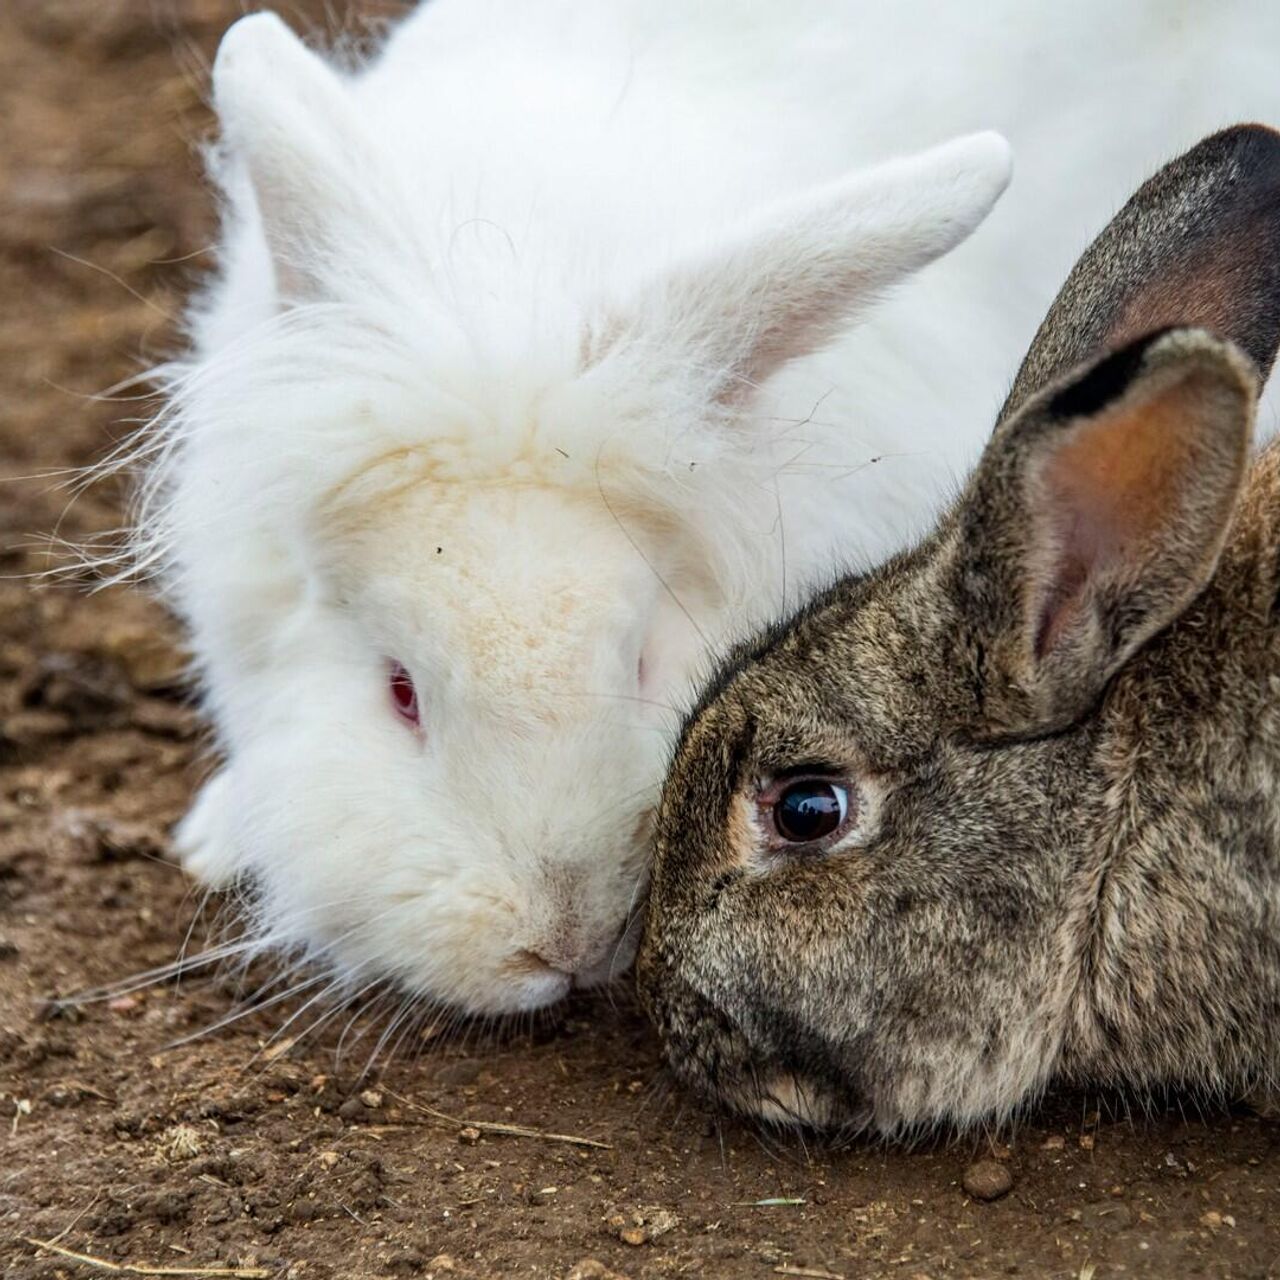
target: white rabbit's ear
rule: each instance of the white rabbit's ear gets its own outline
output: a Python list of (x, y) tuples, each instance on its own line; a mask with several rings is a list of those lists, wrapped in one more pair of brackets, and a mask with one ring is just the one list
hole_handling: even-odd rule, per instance
[(822, 348), (862, 309), (892, 285), (958, 245), (982, 222), (1006, 187), (1011, 174), (1011, 151), (1002, 136), (989, 132), (959, 138), (941, 146), (870, 169), (773, 204), (718, 238), (714, 246), (670, 272), (641, 301), (642, 323), (674, 335), (720, 375), (717, 397), (728, 402), (740, 400), (787, 362)]
[(274, 13), (261, 13), (240, 19), (224, 34), (213, 69), (214, 101), (228, 155), (246, 166), (276, 271), (276, 283), (283, 302), (311, 300), (323, 294), (326, 267), (341, 261), (350, 232), (368, 214), (371, 140), (360, 126), (347, 88), (336, 71), (303, 44)]

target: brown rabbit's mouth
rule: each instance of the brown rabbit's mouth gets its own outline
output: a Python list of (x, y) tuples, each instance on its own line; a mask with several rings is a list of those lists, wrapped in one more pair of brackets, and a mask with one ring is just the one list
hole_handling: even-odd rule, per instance
[[(781, 1030), (773, 1046), (757, 1043), (722, 1006), (710, 1000), (675, 971), (666, 971), (658, 981), (651, 957), (646, 957), (640, 977), (641, 996), (664, 1042), (670, 1067), (683, 1084), (718, 1105), (742, 1116), (785, 1127), (827, 1131), (859, 1131), (870, 1123), (873, 1109), (859, 1095), (848, 1071), (827, 1062), (826, 1046), (815, 1044), (811, 1035), (793, 1034), (780, 1025), (788, 1020), (779, 1013), (764, 1019)], [(804, 1062), (774, 1051), (777, 1044), (793, 1044)]]
[(824, 1090), (805, 1078), (789, 1071), (783, 1071), (755, 1084), (753, 1088), (721, 1094), (723, 1101), (735, 1111), (781, 1126), (821, 1130), (849, 1122), (849, 1117)]

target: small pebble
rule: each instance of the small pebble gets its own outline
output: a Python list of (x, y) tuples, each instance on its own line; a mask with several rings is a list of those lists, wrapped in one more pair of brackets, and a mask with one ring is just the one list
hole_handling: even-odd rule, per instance
[(338, 1116), (345, 1121), (356, 1123), (376, 1123), (381, 1115), (379, 1108), (371, 1107), (365, 1100), (363, 1096), (353, 1096), (346, 1099), (338, 1108)]
[(991, 1159), (981, 1159), (969, 1166), (962, 1175), (962, 1187), (973, 1198), (985, 1201), (993, 1201), (1008, 1193), (1013, 1185), (1013, 1177), (1006, 1165)]
[[(399, 1249), (389, 1254), (386, 1259), (386, 1266), (389, 1271), (407, 1274), (415, 1274), (423, 1272), (428, 1263), (424, 1254), (416, 1248), (409, 1247)], [(287, 1272), (286, 1276), (292, 1275), (292, 1272)]]
[(38, 1002), (34, 1011), (34, 1017), (39, 1022), (62, 1021), (75, 1024), (82, 1022), (85, 1017), (83, 1008), (71, 1000), (62, 1000), (55, 997)]
[(622, 1242), (632, 1246), (643, 1245), (675, 1229), (679, 1223), (679, 1219), (673, 1212), (659, 1206), (645, 1206), (627, 1216), (615, 1215), (608, 1222)]
[(1042, 1150), (1063, 1150), (1065, 1147), (1065, 1139), (1060, 1135), (1049, 1135), (1042, 1144)]
[(376, 1109), (381, 1107), (383, 1103), (383, 1096), (381, 1092), (376, 1090), (370, 1089), (362, 1092), (359, 1096), (361, 1103), (366, 1107), (370, 1109)]
[(332, 1169), (338, 1162), (340, 1157), (338, 1152), (333, 1150), (326, 1150), (319, 1153), (317, 1159), (324, 1167)]
[(480, 1130), (472, 1126), (468, 1126), (463, 1128), (459, 1131), (458, 1138), (460, 1142), (466, 1145), (474, 1145), (479, 1142), (481, 1135)]
[(1095, 1137), (1092, 1133), (1080, 1134), (1079, 1141), (1079, 1145), (1082, 1150), (1091, 1151), (1095, 1149)]

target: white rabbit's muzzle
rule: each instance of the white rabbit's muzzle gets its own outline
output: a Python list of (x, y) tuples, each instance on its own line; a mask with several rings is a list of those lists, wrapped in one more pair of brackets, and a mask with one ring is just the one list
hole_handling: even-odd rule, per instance
[[(406, 992), (477, 1013), (513, 1013), (555, 1003), (573, 987), (597, 986), (629, 968), (639, 932), (635, 922), (647, 850), (640, 833), (648, 827), (641, 797), (621, 823), (606, 805), (574, 822), (571, 834), (545, 828), (512, 848), (503, 811), (486, 813), (463, 788), (426, 789), (436, 805), (415, 822), (407, 809), (389, 821), (379, 793), (362, 793), (363, 773), (354, 773), (344, 746), (311, 734), (299, 734), (288, 747), (278, 743), (238, 756), (232, 773), (215, 781), (208, 803), (227, 802), (216, 828), (240, 850), (239, 866), (258, 891), (261, 926), (273, 946), (306, 949), (352, 984), (392, 979)], [(404, 791), (412, 780), (405, 762), (368, 753), (364, 757), (373, 778), (404, 774)], [(439, 802), (452, 791), (464, 821), (444, 821), (451, 806)]]

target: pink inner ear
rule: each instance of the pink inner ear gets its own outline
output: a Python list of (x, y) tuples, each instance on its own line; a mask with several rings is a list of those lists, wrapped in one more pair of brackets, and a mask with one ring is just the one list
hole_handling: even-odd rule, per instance
[(1037, 625), (1034, 646), (1035, 659), (1040, 660), (1055, 647), (1063, 631), (1069, 627), (1078, 613), (1085, 584), (1088, 577), (1088, 567), (1085, 561), (1077, 557), (1065, 556), (1055, 570), (1049, 595), (1043, 603)]
[(1040, 527), (1046, 563), (1034, 641), (1035, 658), (1041, 659), (1051, 652), (1079, 619), (1090, 583), (1100, 579), (1130, 581), (1140, 574), (1154, 539), (1177, 517), (1192, 460), (1187, 435), (1192, 423), (1180, 388), (1176, 386), (1138, 403), (1121, 404), (1078, 426), (1043, 464), (1030, 515)]

